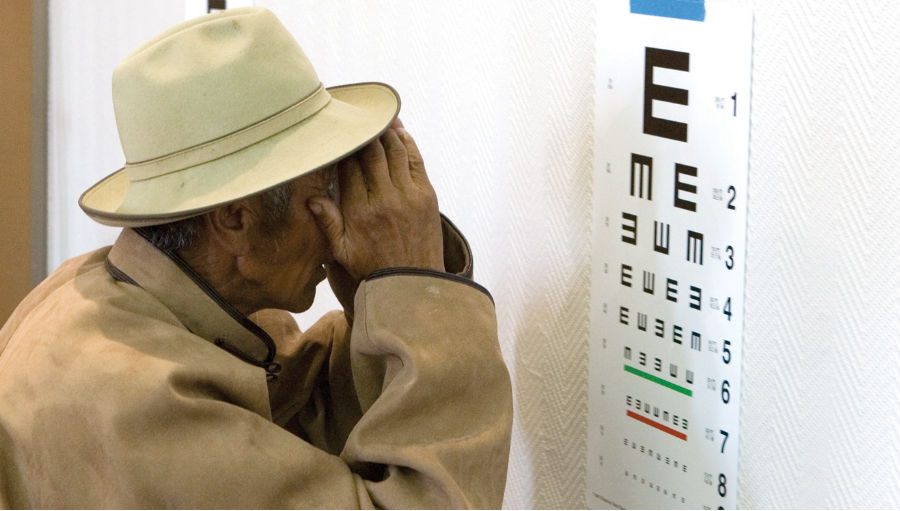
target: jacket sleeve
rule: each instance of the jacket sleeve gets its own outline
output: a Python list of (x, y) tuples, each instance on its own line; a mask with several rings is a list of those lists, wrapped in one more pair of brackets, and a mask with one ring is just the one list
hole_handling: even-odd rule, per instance
[(341, 457), (358, 479), (361, 504), (380, 507), (495, 508), (501, 505), (505, 484), (512, 417), (512, 404), (509, 377), (500, 353), (493, 300), (487, 291), (471, 281), (472, 265), (468, 244), (453, 224), (443, 218), (447, 273), (408, 269), (390, 269), (371, 275), (358, 286), (354, 299), (356, 315), (351, 328), (343, 314), (332, 313), (303, 335), (302, 350), (283, 349), (295, 360), (304, 360), (305, 371), (321, 364), (315, 384), (289, 385), (294, 394), (286, 398), (302, 408), (273, 404), (274, 419), (315, 446)]
[[(286, 404), (274, 407), (276, 421), (316, 447), (338, 456), (357, 476), (362, 505), (380, 507), (495, 508), (501, 505), (505, 483), (512, 416), (510, 381), (497, 342), (494, 306), (489, 295), (475, 284), (454, 275), (397, 269), (363, 281), (355, 298), (357, 315), (351, 330), (340, 312), (328, 315), (307, 332), (291, 360), (303, 360), (302, 371), (288, 371), (283, 382), (292, 392)], [(299, 377), (317, 365), (316, 382), (291, 383), (291, 373)], [(334, 337), (323, 343), (326, 332)]]
[(512, 414), (509, 377), (498, 347), (494, 309), (490, 297), (472, 284), (454, 280), (445, 274), (409, 273), (398, 270), (364, 281), (355, 298), (357, 317), (352, 328), (351, 355), (355, 387), (363, 415), (352, 430), (340, 456), (355, 473), (367, 476), (360, 483), (377, 507), (488, 508), (500, 507), (505, 484)]
[[(390, 508), (496, 508), (501, 505), (505, 484), (512, 415), (510, 382), (497, 342), (494, 306), (488, 293), (467, 279), (443, 273), (396, 269), (376, 274), (360, 284), (355, 299), (356, 318), (351, 329), (342, 313), (331, 313), (311, 328), (295, 346), (279, 346), (286, 354), (284, 375), (272, 390), (274, 420), (316, 448), (333, 455), (330, 462), (344, 465), (352, 474), (360, 506)], [(257, 317), (267, 329), (279, 334), (291, 331), (268, 317)]]

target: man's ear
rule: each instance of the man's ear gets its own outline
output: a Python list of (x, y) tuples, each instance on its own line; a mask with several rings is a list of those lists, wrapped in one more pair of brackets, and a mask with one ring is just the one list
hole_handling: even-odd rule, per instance
[(260, 217), (255, 203), (247, 200), (240, 200), (216, 209), (203, 216), (211, 242), (217, 245), (227, 253), (237, 256), (243, 256), (250, 253), (252, 245), (252, 231), (256, 228)]

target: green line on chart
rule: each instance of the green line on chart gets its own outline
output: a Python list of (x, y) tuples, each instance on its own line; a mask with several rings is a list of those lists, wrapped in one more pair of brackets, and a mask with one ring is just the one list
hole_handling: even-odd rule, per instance
[(688, 389), (675, 384), (653, 375), (632, 367), (625, 365), (625, 371), (636, 375), (686, 395), (692, 398), (692, 391)]

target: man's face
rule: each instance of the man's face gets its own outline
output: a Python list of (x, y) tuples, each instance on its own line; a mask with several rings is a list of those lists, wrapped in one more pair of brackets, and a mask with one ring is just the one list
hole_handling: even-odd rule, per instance
[(326, 278), (324, 264), (333, 260), (327, 240), (307, 206), (309, 197), (327, 195), (333, 179), (334, 168), (305, 175), (294, 181), (288, 213), (282, 223), (279, 232), (270, 233), (259, 230), (253, 244), (256, 282), (266, 307), (284, 309), (293, 312), (304, 312), (312, 305), (317, 284)]

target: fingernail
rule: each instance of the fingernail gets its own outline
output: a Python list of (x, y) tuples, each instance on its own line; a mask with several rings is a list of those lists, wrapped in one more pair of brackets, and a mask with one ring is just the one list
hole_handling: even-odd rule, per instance
[(322, 205), (319, 203), (315, 201), (310, 201), (308, 204), (309, 209), (316, 215), (318, 215), (322, 213)]

